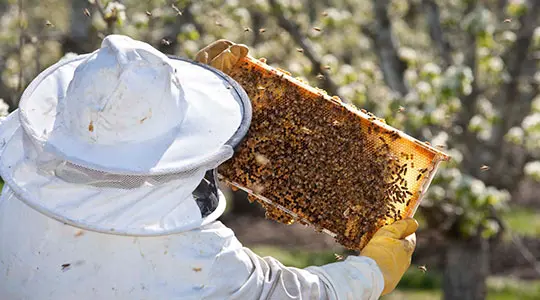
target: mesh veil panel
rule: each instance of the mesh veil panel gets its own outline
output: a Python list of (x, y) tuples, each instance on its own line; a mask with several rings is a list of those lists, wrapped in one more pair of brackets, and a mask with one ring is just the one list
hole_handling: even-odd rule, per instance
[[(87, 168), (64, 161), (56, 165), (53, 171), (55, 175), (66, 182), (89, 185), (100, 188), (131, 189), (135, 189), (144, 185), (149, 185), (153, 186), (165, 184), (171, 181), (193, 176), (194, 170), (181, 173), (147, 176), (123, 175), (113, 174)], [(217, 178), (215, 175), (216, 170), (209, 170), (193, 192), (194, 199), (201, 210), (202, 217), (206, 217), (216, 209), (219, 200)]]

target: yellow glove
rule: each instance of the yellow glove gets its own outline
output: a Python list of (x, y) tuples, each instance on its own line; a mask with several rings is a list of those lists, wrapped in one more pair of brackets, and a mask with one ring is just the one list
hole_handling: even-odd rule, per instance
[(227, 40), (222, 39), (214, 42), (205, 47), (198, 52), (195, 57), (195, 60), (202, 63), (207, 64), (228, 74), (237, 62), (248, 54), (248, 47), (241, 44), (236, 44)]
[(393, 224), (385, 226), (378, 230), (370, 241), (361, 252), (360, 255), (372, 258), (378, 265), (384, 277), (384, 288), (382, 294), (383, 296), (393, 291), (404, 274), (411, 264), (411, 258), (416, 245), (416, 237), (414, 233), (418, 227), (418, 222), (414, 219), (410, 218), (394, 222)]

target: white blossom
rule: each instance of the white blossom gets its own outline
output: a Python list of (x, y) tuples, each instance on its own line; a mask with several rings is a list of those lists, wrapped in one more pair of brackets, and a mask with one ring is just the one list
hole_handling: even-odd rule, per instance
[(477, 114), (478, 115), (473, 116), (470, 121), (469, 124), (469, 129), (472, 131), (479, 131), (483, 129), (484, 128), (483, 124), (484, 125), (486, 121), (482, 116)]
[(530, 162), (525, 165), (524, 170), (526, 175), (532, 177), (534, 180), (539, 181), (540, 181), (540, 161), (533, 161), (535, 162)]
[(404, 74), (405, 80), (410, 83), (412, 83), (416, 82), (418, 78), (418, 74), (417, 74), (416, 70), (411, 69), (407, 69)]
[(413, 62), (417, 60), (417, 55), (415, 50), (411, 48), (403, 47), (399, 49), (399, 57), (407, 61)]
[(431, 93), (432, 89), (428, 82), (422, 81), (421, 81), (417, 83), (416, 88), (419, 92), (420, 93), (426, 95)]
[(514, 43), (513, 42), (517, 39), (517, 35), (514, 32), (510, 31), (504, 31), (502, 34), (502, 39), (505, 41)]
[(441, 74), (441, 68), (437, 65), (433, 63), (428, 63), (424, 65), (422, 69), (422, 72), (430, 75), (437, 75)]
[(125, 13), (126, 7), (122, 3), (115, 1), (113, 1), (108, 3), (104, 10), (104, 13), (106, 17), (115, 17), (121, 22), (125, 21), (126, 19), (126, 11)]
[[(540, 94), (533, 99), (533, 100), (531, 104), (531, 108), (533, 112), (540, 112)], [(540, 72), (538, 72), (539, 76), (539, 80), (540, 78)], [(539, 82), (540, 84), (540, 81)]]
[(524, 118), (522, 122), (522, 126), (524, 130), (528, 132), (540, 129), (540, 113), (534, 113)]
[(447, 146), (447, 142), (449, 138), (449, 136), (446, 132), (442, 131), (435, 135), (431, 141), (432, 144), (435, 145), (441, 145), (446, 147)]
[(499, 72), (503, 70), (504, 64), (503, 60), (499, 57), (497, 56), (493, 56), (495, 57), (491, 57), (488, 62), (489, 69), (495, 72)]
[(508, 132), (505, 137), (507, 141), (512, 142), (510, 143), (518, 144), (518, 145), (523, 143), (523, 141), (525, 134), (522, 128), (520, 127), (512, 127)]

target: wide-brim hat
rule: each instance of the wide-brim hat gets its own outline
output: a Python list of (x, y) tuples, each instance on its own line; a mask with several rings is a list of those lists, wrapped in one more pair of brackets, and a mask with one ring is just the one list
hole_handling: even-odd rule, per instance
[[(245, 91), (232, 79), (220, 71), (187, 59), (167, 56), (145, 43), (120, 35), (110, 35), (103, 40), (101, 48), (94, 52), (62, 60), (45, 70), (34, 79), (22, 95), (19, 107), (0, 124), (0, 174), (9, 188), (23, 201), (33, 208), (64, 223), (96, 231), (132, 235), (152, 235), (167, 234), (191, 229), (215, 220), (224, 210), (223, 194), (217, 192), (213, 169), (233, 155), (233, 149), (245, 136), (251, 120), (251, 106)], [(201, 205), (194, 193), (202, 186), (211, 186), (217, 194), (218, 200), (207, 215), (201, 211)]]

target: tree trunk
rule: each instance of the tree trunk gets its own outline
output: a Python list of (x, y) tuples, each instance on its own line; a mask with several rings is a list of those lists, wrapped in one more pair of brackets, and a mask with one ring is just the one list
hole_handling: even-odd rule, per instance
[(81, 54), (90, 52), (96, 49), (100, 45), (100, 40), (97, 36), (92, 27), (91, 17), (84, 16), (84, 10), (87, 9), (92, 13), (97, 13), (87, 1), (81, 0), (71, 0), (70, 21), (69, 33), (65, 37), (62, 44), (62, 50), (64, 54), (70, 52)]
[(486, 281), (489, 270), (489, 243), (480, 237), (468, 240), (455, 240), (450, 243), (446, 254), (446, 264), (443, 285), (444, 300), (482, 300), (486, 298)]

